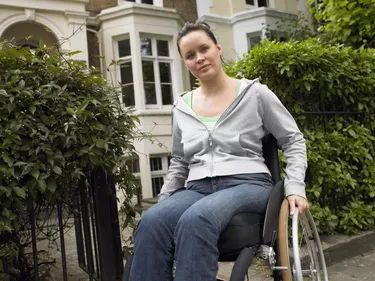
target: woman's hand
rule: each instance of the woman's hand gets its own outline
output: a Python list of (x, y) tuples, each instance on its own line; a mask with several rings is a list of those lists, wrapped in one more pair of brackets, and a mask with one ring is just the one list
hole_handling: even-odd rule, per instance
[(302, 213), (306, 211), (309, 207), (308, 201), (304, 198), (300, 196), (296, 195), (291, 195), (287, 197), (289, 203), (290, 209), (290, 215), (293, 215), (295, 211), (295, 207), (298, 206), (300, 213)]

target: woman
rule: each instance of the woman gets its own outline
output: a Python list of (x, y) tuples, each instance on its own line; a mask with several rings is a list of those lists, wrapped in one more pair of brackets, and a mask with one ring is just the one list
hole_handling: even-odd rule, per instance
[[(172, 263), (176, 261), (175, 281), (215, 281), (218, 268), (217, 262), (219, 255), (217, 244), (220, 235), (234, 215), (243, 212), (264, 213), (270, 193), (273, 187), (272, 179), (262, 156), (262, 139), (268, 132), (273, 134), (281, 145), (287, 161), (285, 185), (285, 191), (293, 213), (296, 205), (304, 212), (308, 206), (305, 194), (304, 180), (306, 165), (306, 149), (304, 139), (292, 117), (274, 94), (257, 80), (235, 79), (225, 75), (221, 65), (222, 48), (207, 24), (198, 22), (194, 24), (187, 23), (179, 33), (177, 43), (178, 50), (187, 68), (200, 82), (200, 87), (193, 91), (181, 94), (177, 101), (173, 110), (173, 144), (171, 165), (165, 182), (159, 195), (159, 202), (147, 211), (140, 222), (135, 236), (134, 255), (130, 276), (130, 281), (157, 281), (172, 280)], [(187, 179), (186, 191), (174, 192), (183, 188)]]

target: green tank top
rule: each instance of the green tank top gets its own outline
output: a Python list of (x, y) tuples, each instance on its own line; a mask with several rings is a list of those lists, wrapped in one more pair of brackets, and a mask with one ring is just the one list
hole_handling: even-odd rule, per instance
[[(216, 124), (220, 117), (221, 116), (213, 117), (204, 117), (198, 116), (199, 120), (206, 126), (209, 131), (213, 131), (212, 130)], [(189, 107), (192, 108), (193, 91), (189, 91), (185, 96), (185, 100)], [(240, 86), (242, 82), (243, 81), (240, 81), (237, 87), (236, 94), (236, 96), (238, 96), (240, 91)]]

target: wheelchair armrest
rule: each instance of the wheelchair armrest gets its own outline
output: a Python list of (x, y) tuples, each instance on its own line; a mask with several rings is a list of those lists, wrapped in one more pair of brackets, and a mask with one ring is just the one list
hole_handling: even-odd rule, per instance
[(268, 202), (265, 217), (263, 231), (263, 244), (267, 244), (271, 243), (273, 237), (274, 231), (277, 231), (278, 227), (278, 222), (280, 210), (280, 207), (284, 198), (284, 182), (281, 180), (277, 182), (272, 191)]

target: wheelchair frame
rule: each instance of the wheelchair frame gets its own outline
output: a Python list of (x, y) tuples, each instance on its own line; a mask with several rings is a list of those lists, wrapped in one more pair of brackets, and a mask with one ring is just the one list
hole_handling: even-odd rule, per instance
[[(249, 280), (247, 274), (254, 257), (258, 256), (266, 261), (273, 273), (273, 277), (274, 281), (328, 281), (328, 277), (323, 250), (317, 230), (310, 212), (306, 211), (304, 214), (300, 215), (297, 207), (292, 219), (289, 215), (289, 205), (284, 196), (283, 183), (280, 177), (277, 140), (270, 134), (263, 138), (263, 155), (266, 164), (271, 173), (275, 185), (268, 202), (263, 224), (260, 243), (246, 245), (241, 250), (229, 255), (220, 256), (219, 261), (226, 262), (231, 261), (235, 261), (231, 274), (230, 281), (240, 281)], [(126, 262), (124, 270), (123, 281), (128, 281), (132, 259), (131, 255)], [(223, 281), (218, 278), (217, 281)]]

